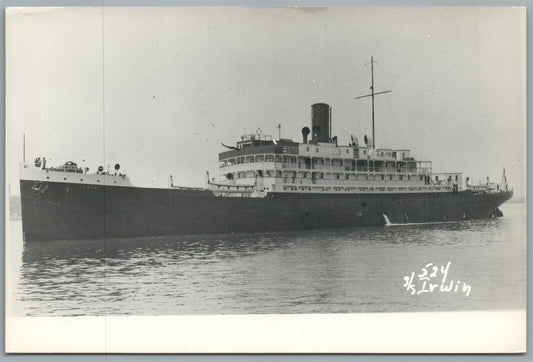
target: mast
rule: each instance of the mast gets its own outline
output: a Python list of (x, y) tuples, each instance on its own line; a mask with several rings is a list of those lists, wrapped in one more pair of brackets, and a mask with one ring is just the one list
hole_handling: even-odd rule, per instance
[(375, 61), (373, 60), (373, 56), (371, 56), (371, 63), (370, 61), (371, 67), (371, 93), (366, 95), (361, 96), (354, 98), (356, 100), (367, 97), (371, 97), (372, 119), (372, 148), (375, 149), (376, 142), (375, 135), (375, 112), (374, 99), (375, 95), (377, 95), (392, 92), (392, 90), (388, 90), (379, 92), (375, 92), (374, 89), (374, 76), (373, 65)]
[(23, 133), (23, 163), (25, 163), (25, 133)]
[(373, 60), (373, 56), (371, 56), (371, 90), (372, 118), (372, 142), (373, 150), (375, 147), (375, 119), (374, 108), (375, 110), (374, 103), (374, 95), (375, 97), (374, 90), (374, 77), (373, 66), (374, 62)]

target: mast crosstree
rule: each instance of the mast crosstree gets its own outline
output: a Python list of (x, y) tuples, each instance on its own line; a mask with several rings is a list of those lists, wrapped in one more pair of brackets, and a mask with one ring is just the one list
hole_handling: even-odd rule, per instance
[(371, 93), (369, 94), (353, 98), (356, 100), (367, 97), (371, 97), (372, 103), (371, 101), (372, 107), (372, 148), (375, 149), (376, 140), (375, 137), (375, 123), (374, 96), (386, 93), (392, 92), (392, 90), (381, 91), (379, 92), (374, 92), (374, 78), (373, 65), (376, 61), (373, 60), (373, 56), (372, 55), (370, 65), (371, 63)]

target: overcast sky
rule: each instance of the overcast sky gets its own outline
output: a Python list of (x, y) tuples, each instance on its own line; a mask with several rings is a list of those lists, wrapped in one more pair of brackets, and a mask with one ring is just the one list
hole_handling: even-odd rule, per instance
[(17, 185), (18, 163), (22, 158), (22, 134), (26, 133), (26, 159), (46, 156), (51, 166), (71, 160), (94, 168), (118, 162), (138, 186), (167, 186), (169, 174), (173, 174), (175, 185), (204, 186), (206, 169), (218, 175), (218, 153), (225, 150), (220, 143), (233, 144), (244, 134), (260, 130), (277, 137), (277, 124), (281, 124), (282, 137), (301, 141), (301, 128), (310, 124), (310, 104), (324, 102), (332, 105), (333, 133), (345, 145), (352, 133), (361, 140), (365, 134), (371, 135), (370, 99), (354, 101), (354, 97), (370, 92), (370, 56), (375, 56), (375, 91), (392, 89), (392, 93), (376, 97), (376, 139), (378, 147), (408, 148), (420, 159), (432, 160), (434, 171), (461, 172), (475, 181), (488, 176), (499, 182), (504, 165), (518, 197), (525, 192), (525, 12), (517, 8), (420, 8), (86, 8), (12, 9), (7, 12), (6, 26), (7, 160), (8, 182)]

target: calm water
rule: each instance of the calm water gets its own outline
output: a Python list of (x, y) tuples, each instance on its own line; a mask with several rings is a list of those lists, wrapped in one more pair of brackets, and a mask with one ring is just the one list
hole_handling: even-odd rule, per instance
[[(505, 216), (499, 219), (439, 224), (266, 233), (105, 240), (21, 243), (21, 221), (12, 221), (11, 273), (9, 277), (13, 286), (11, 314), (36, 316), (117, 315), (308, 313), (439, 311), (525, 308), (525, 281), (526, 259), (524, 204), (507, 204), (502, 207)], [(404, 286), (404, 277), (414, 272), (418, 275), (428, 263), (444, 266), (451, 262), (446, 280), (471, 286), (470, 294), (460, 291), (411, 294)]]

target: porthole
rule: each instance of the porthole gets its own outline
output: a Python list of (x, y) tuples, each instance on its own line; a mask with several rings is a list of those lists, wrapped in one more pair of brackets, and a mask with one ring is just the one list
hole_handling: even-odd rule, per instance
[(46, 179), (49, 179), (49, 177), (46, 177)]
[(101, 180), (97, 180), (98, 184), (100, 181)]
[(80, 179), (80, 181), (83, 181), (83, 179)]
[(64, 178), (64, 180), (67, 180), (67, 178)]

